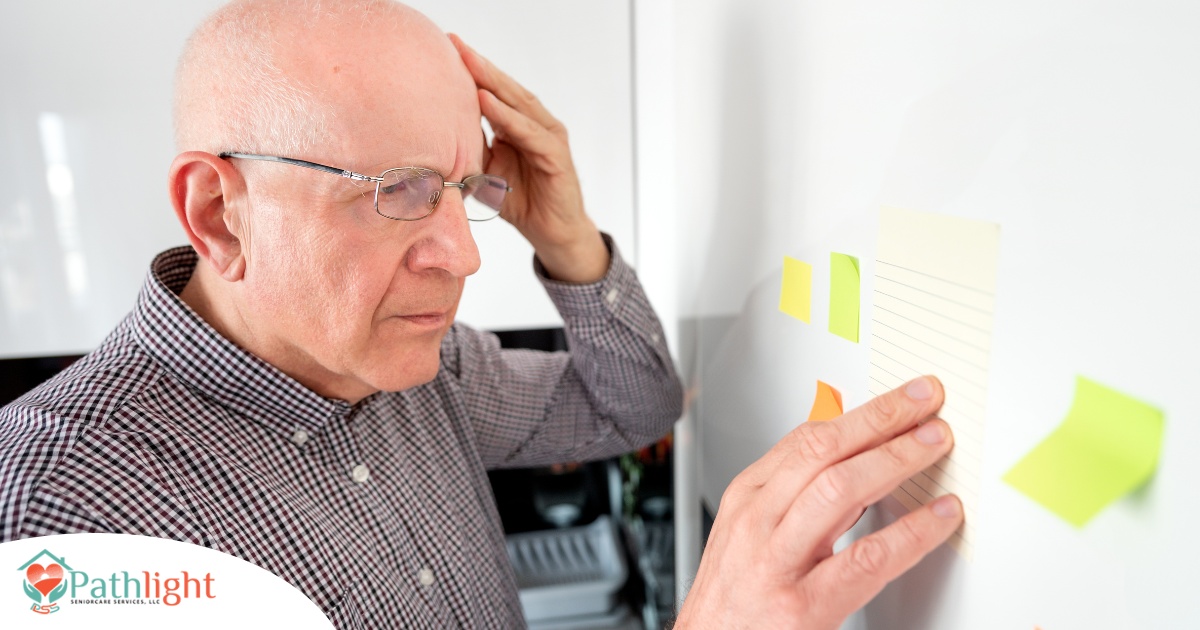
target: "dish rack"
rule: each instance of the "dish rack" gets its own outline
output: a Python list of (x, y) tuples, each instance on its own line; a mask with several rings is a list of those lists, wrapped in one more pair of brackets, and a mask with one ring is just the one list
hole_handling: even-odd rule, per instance
[(609, 516), (602, 516), (590, 525), (572, 528), (514, 534), (506, 538), (507, 550), (516, 574), (520, 599), (528, 622), (533, 626), (539, 622), (566, 621), (571, 618), (604, 617), (613, 614), (618, 607), (618, 592), (626, 581), (628, 570), (620, 546), (615, 522)]

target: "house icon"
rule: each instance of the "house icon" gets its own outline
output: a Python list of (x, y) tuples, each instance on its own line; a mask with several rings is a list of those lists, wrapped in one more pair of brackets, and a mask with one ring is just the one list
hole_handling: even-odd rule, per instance
[(40, 553), (37, 554), (24, 564), (17, 569), (20, 571), (24, 571), (31, 565), (45, 557), (49, 558), (54, 564), (58, 564), (64, 569), (68, 571), (73, 571), (73, 569), (62, 559), (56, 556), (44, 548)]

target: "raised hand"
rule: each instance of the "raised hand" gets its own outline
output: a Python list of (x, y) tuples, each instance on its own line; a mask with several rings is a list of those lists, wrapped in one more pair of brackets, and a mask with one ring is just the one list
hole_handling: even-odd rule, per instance
[(962, 522), (962, 507), (956, 496), (946, 495), (834, 554), (833, 543), (857, 520), (865, 508), (885, 496), (907, 478), (933, 464), (951, 449), (952, 437), (947, 423), (932, 416), (941, 406), (944, 394), (938, 380), (924, 376), (832, 421), (803, 423), (735, 478), (725, 492), (696, 577), (675, 626), (677, 630), (745, 628), (832, 630), (948, 537)]
[(585, 212), (579, 182), (571, 156), (565, 126), (551, 115), (534, 95), (468, 46), (455, 35), (449, 35), (477, 85), (481, 110), (496, 135), (484, 166), (486, 172), (507, 178), (513, 190), (506, 198), (501, 216), (514, 225), (531, 244), (550, 275), (556, 279), (573, 282), (590, 282), (600, 279), (608, 269), (609, 255), (596, 227)]

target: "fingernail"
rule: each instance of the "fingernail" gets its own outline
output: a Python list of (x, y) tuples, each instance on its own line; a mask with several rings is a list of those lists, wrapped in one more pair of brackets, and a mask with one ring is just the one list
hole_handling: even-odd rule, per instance
[(916, 438), (920, 441), (929, 445), (933, 445), (941, 443), (946, 438), (946, 431), (940, 422), (927, 422), (918, 428), (916, 432)]
[(927, 400), (933, 396), (933, 389), (932, 385), (927, 378), (921, 377), (910, 382), (905, 389), (907, 395), (914, 400)]
[(955, 518), (959, 516), (960, 512), (960, 504), (956, 497), (952, 495), (945, 495), (936, 500), (932, 505), (931, 508), (935, 515), (942, 518)]

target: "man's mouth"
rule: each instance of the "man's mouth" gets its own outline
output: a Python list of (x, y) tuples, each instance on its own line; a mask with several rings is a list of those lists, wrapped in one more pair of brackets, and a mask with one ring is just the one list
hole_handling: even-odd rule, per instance
[(427, 312), (399, 315), (398, 317), (403, 320), (418, 327), (438, 328), (446, 324), (449, 317), (449, 311), (431, 311)]

